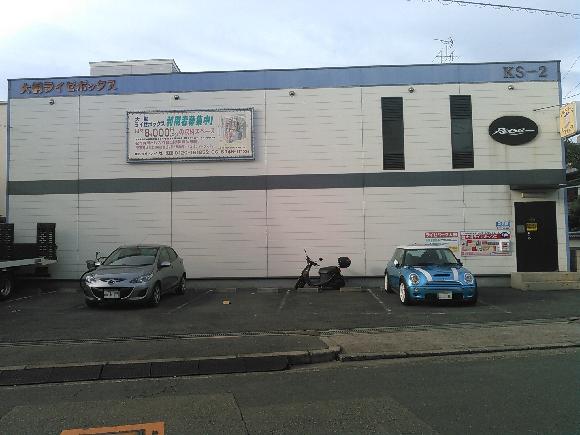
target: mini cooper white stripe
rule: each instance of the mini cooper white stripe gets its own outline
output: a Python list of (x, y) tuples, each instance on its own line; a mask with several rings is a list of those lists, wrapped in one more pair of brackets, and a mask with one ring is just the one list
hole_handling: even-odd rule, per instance
[(433, 280), (432, 276), (430, 273), (423, 269), (418, 267), (414, 267), (414, 269), (420, 272), (424, 275), (428, 282), (434, 281)]

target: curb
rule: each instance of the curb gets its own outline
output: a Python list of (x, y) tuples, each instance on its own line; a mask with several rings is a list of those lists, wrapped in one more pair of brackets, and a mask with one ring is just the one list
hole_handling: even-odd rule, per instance
[(86, 381), (153, 378), (187, 376), (275, 371), (286, 370), (293, 366), (336, 361), (341, 350), (339, 346), (330, 346), (329, 348), (306, 351), (299, 351), (245, 354), (202, 358), (180, 359), (166, 359), (135, 361), (90, 362), (82, 364), (67, 364), (16, 366), (0, 368), (0, 386), (9, 386)]
[(364, 353), (343, 354), (339, 355), (338, 360), (342, 362), (365, 361), (387, 359), (419, 358), (426, 357), (447, 356), (473, 354), (499, 353), (520, 351), (562, 349), (580, 347), (580, 343), (575, 343), (564, 343), (544, 345), (503, 346), (478, 348), (472, 348), (456, 350), (413, 351), (404, 352)]

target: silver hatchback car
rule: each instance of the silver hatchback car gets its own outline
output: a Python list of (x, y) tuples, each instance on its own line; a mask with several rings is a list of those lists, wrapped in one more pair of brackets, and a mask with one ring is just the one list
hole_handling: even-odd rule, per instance
[(183, 261), (171, 247), (162, 245), (136, 245), (134, 246), (122, 246), (111, 253), (102, 263), (90, 261), (86, 262), (89, 269), (81, 278), (81, 286), (84, 292), (86, 304), (90, 307), (95, 306), (102, 302), (144, 302), (156, 307), (160, 303), (162, 294), (171, 290), (178, 294), (184, 294), (186, 286), (186, 273), (183, 265)]

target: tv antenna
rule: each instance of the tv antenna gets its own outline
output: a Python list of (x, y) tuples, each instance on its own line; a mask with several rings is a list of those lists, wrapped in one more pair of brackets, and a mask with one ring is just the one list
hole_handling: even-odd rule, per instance
[(454, 42), (451, 36), (447, 39), (441, 39), (435, 38), (434, 40), (441, 42), (443, 46), (438, 52), (433, 61), (438, 58), (440, 59), (440, 64), (453, 62), (456, 57), (453, 50)]

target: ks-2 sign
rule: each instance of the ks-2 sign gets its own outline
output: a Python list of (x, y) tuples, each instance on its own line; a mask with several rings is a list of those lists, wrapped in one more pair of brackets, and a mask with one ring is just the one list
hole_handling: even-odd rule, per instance
[(528, 118), (520, 116), (505, 116), (497, 119), (492, 122), (489, 127), (489, 135), (496, 141), (508, 145), (523, 145), (533, 140), (538, 135), (538, 125), (532, 120)]

